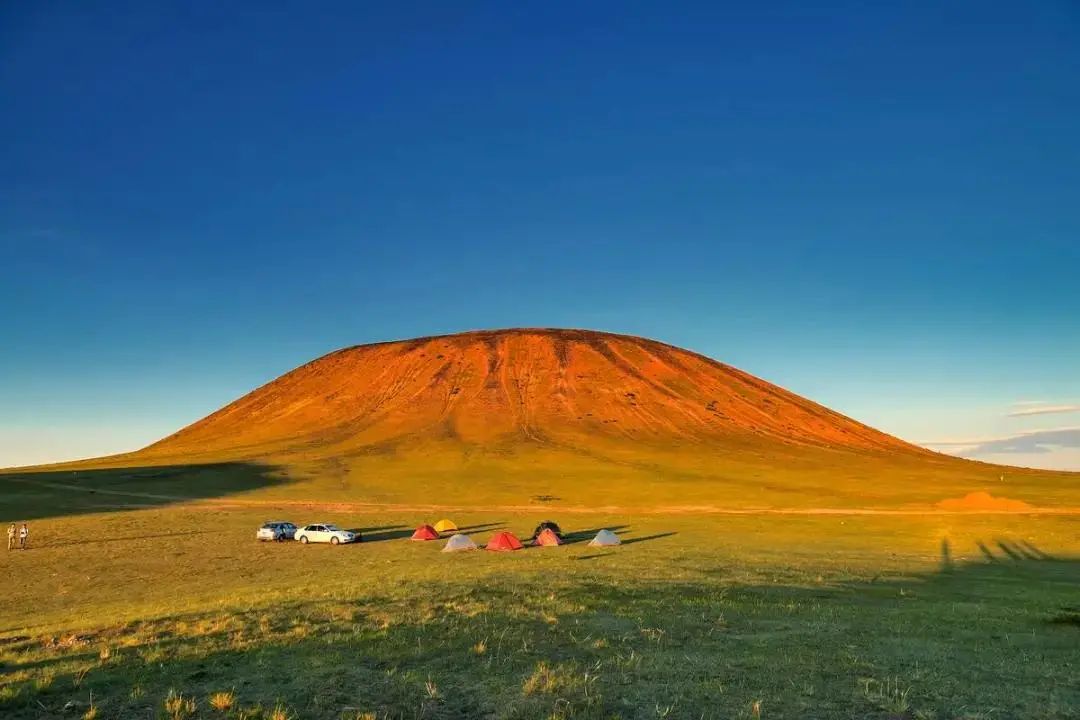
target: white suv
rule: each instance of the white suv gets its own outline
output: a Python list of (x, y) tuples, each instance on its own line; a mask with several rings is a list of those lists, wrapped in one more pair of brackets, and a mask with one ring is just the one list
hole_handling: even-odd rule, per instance
[(340, 529), (332, 524), (321, 523), (308, 525), (296, 531), (295, 539), (304, 544), (311, 543), (328, 543), (335, 545), (355, 542), (360, 539), (359, 535), (352, 532)]

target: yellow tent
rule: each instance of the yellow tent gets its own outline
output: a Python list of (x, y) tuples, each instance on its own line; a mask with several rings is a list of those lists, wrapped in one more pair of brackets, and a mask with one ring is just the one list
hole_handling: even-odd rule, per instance
[(442, 519), (434, 525), (434, 529), (440, 533), (455, 532), (459, 529), (456, 524), (450, 520), (446, 519)]

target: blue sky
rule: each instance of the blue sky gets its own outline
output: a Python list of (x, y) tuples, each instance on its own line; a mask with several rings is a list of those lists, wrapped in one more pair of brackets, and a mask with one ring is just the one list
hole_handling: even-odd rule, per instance
[(874, 8), (865, 3), (683, 4), (632, 3), (325, 3), (139, 3), (77, 4), (44, 1), (0, 6), (0, 467), (133, 449), (174, 430), (302, 362), (343, 345), (486, 327), (570, 325), (645, 335), (702, 351), (910, 440), (1002, 461), (1080, 469), (1080, 47), (1080, 9), (1072, 2), (906, 3)]

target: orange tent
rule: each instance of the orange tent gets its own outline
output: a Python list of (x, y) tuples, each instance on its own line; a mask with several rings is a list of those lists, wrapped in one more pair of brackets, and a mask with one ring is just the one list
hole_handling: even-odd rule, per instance
[(551, 528), (544, 528), (533, 542), (534, 545), (539, 546), (551, 547), (561, 545), (562, 543), (557, 534)]
[(510, 551), (522, 549), (523, 546), (519, 539), (515, 537), (512, 533), (505, 531), (500, 531), (493, 536), (484, 549), (491, 551)]
[(440, 538), (439, 534), (431, 525), (424, 524), (417, 528), (411, 537), (412, 540), (421, 541), (425, 541), (436, 540)]

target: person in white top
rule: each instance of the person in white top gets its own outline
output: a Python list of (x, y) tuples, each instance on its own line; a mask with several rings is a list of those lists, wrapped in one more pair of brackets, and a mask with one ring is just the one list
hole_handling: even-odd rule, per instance
[(23, 523), (19, 531), (19, 543), (20, 549), (26, 549), (26, 546), (29, 534), (27, 524)]

